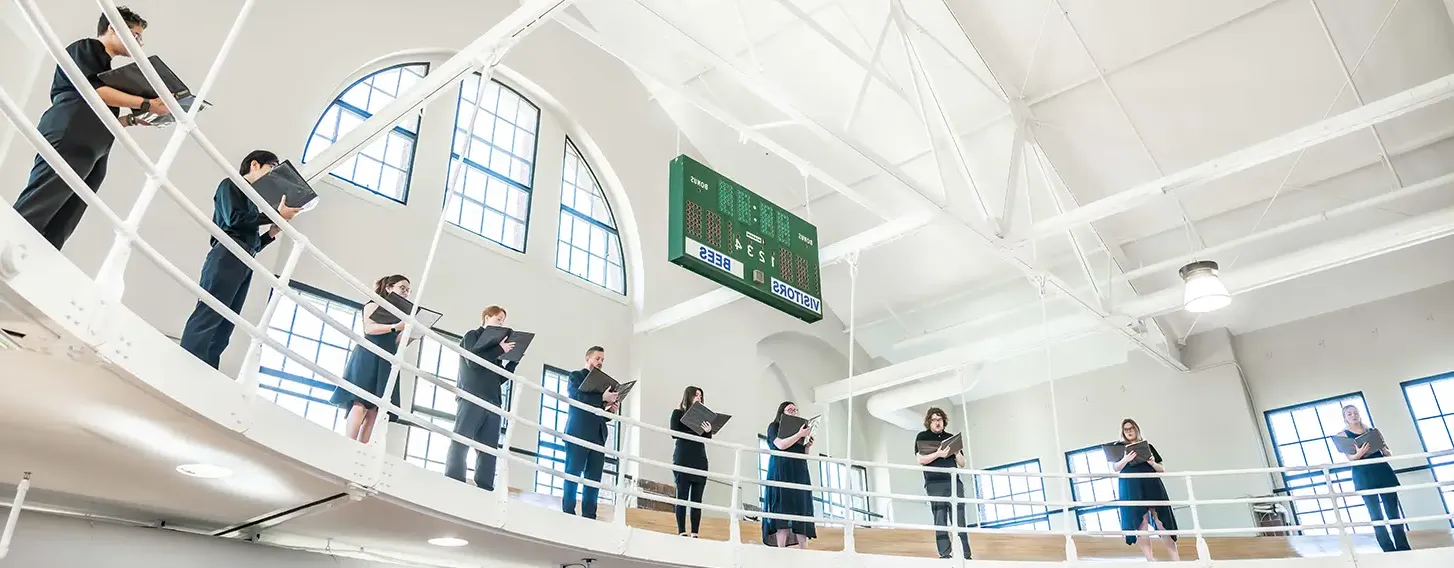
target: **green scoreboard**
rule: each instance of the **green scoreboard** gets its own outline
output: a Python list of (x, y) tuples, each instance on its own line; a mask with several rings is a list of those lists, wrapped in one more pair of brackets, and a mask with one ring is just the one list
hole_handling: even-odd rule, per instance
[(672, 160), (670, 168), (670, 212), (669, 261), (809, 323), (821, 320), (823, 316), (817, 233), (814, 226), (689, 157), (683, 155)]

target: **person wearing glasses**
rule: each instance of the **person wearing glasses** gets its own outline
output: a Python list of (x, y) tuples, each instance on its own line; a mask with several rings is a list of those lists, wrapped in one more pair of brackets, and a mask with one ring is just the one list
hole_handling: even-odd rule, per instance
[[(1177, 530), (1176, 522), (1169, 504), (1148, 506), (1144, 505), (1120, 506), (1121, 530), (1126, 531)], [(1152, 477), (1140, 477), (1132, 478), (1120, 477), (1118, 499), (1122, 501), (1170, 501), (1163, 479)], [(1112, 470), (1119, 473), (1165, 473), (1165, 469), (1158, 451), (1149, 443), (1145, 445), (1150, 454), (1144, 462), (1130, 463), (1138, 458), (1137, 451), (1128, 451), (1120, 461), (1111, 464)], [(1144, 441), (1139, 426), (1135, 420), (1127, 418), (1122, 421), (1120, 439), (1116, 444), (1129, 445)], [(1155, 561), (1154, 552), (1150, 538), (1140, 539), (1135, 535), (1126, 535), (1125, 540), (1128, 545), (1138, 544), (1147, 561)], [(1173, 561), (1180, 561), (1176, 535), (1164, 535), (1160, 537)]]
[[(792, 401), (784, 401), (778, 407), (774, 420), (767, 428), (766, 437), (771, 448), (776, 451), (807, 455), (813, 443), (812, 432), (806, 424), (796, 432), (779, 432), (779, 424), (784, 415), (798, 416), (798, 407)], [(816, 538), (816, 528), (814, 522), (764, 517), (761, 524), (764, 544), (770, 546), (783, 547), (795, 545), (806, 550), (808, 540)], [(765, 512), (806, 517), (814, 516), (812, 491), (808, 489), (765, 486)], [(806, 459), (771, 455), (766, 478), (769, 481), (806, 485), (812, 484)]]
[[(254, 256), (275, 240), (282, 228), (272, 223), (246, 195), (229, 179), (224, 178), (218, 185), (214, 198), (213, 222), (245, 251)], [(201, 270), (199, 285), (216, 300), (240, 316), (249, 288), (252, 270), (214, 237)], [(229, 344), (234, 324), (199, 300), (185, 324), (180, 343), (182, 347), (215, 369), (219, 368), (220, 359)], [(242, 160), (239, 171), (247, 182), (252, 184), (279, 164), (278, 155), (266, 150), (254, 150)], [(279, 216), (289, 221), (302, 210), (279, 202), (277, 209)]]
[[(674, 436), (673, 465), (701, 470), (708, 470), (708, 459), (704, 442)], [(700, 504), (703, 500), (707, 478), (700, 474), (674, 470), (674, 479), (676, 487), (676, 499)], [(671, 430), (691, 435), (698, 435), (682, 421), (684, 414), (694, 403), (704, 403), (704, 393), (701, 388), (694, 386), (687, 386), (678, 407), (671, 412), (669, 426)], [(701, 508), (677, 505), (674, 507), (679, 536), (698, 538), (702, 512)], [(710, 422), (701, 422), (700, 427), (705, 431), (700, 437), (711, 438), (713, 433)], [(690, 533), (685, 522), (690, 514)]]
[[(948, 420), (947, 415), (941, 408), (933, 407), (926, 412), (924, 419), (925, 430), (916, 435), (915, 450), (919, 465), (946, 469), (942, 471), (923, 470), (925, 495), (933, 497), (951, 497), (962, 498), (966, 496), (964, 485), (952, 468), (964, 468), (967, 460), (962, 450), (950, 455), (948, 447), (943, 447), (932, 453), (918, 454), (920, 444), (929, 443), (941, 444), (953, 436), (945, 430)], [(967, 524), (966, 504), (960, 503), (951, 508), (951, 502), (929, 502), (935, 525), (948, 527), (955, 525), (966, 528)], [(951, 538), (949, 531), (936, 531), (936, 545), (939, 558), (952, 558)], [(964, 559), (972, 558), (968, 533), (960, 533)], [(951, 519), (953, 512), (957, 512), (957, 519)]]
[[(357, 344), (350, 353), (342, 378), (376, 397), (383, 398), (392, 369), (392, 363)], [(346, 437), (366, 444), (370, 441), (378, 409), (374, 403), (361, 399), (343, 388), (336, 388), (331, 400), (334, 405), (347, 410)], [(394, 324), (385, 324), (374, 321), (371, 316), (381, 307), (372, 300), (363, 306), (362, 319), (365, 339), (386, 353), (395, 354), (399, 351), (400, 334), (407, 324), (402, 320)], [(411, 290), (409, 278), (396, 274), (381, 278), (375, 284), (374, 291), (376, 295), (387, 298), (392, 292), (407, 299)], [(396, 378), (392, 393), (388, 395), (391, 404), (397, 406), (399, 402), (399, 384)], [(392, 422), (398, 422), (398, 415), (389, 412), (388, 419)]]
[[(57, 65), (50, 92), (52, 106), (45, 112), (37, 125), (39, 131), (64, 160), (93, 191), (99, 191), (107, 173), (108, 158), (114, 140), (111, 133), (83, 99), (78, 89)], [(140, 43), (148, 22), (125, 6), (118, 9), (128, 29), (115, 30), (103, 13), (99, 20), (96, 37), (77, 40), (65, 50), (121, 126), (147, 125), (132, 117), (147, 113), (165, 115), (169, 111), (160, 99), (146, 99), (103, 85), (98, 76), (111, 69), (114, 57), (131, 55), (118, 34), (129, 33)], [(14, 203), (15, 210), (50, 243), (59, 250), (77, 227), (87, 206), (41, 156), (36, 155), (26, 186)], [(130, 114), (120, 117), (120, 108), (133, 109)]]
[[(1352, 471), (1353, 484), (1356, 491), (1395, 488), (1400, 485), (1394, 470), (1388, 462), (1354, 465)], [(1401, 519), (1399, 500), (1396, 492), (1362, 495), (1362, 497), (1372, 521)], [(1381, 549), (1386, 552), (1411, 550), (1403, 523), (1374, 526), (1375, 535)], [(1360, 409), (1354, 405), (1346, 405), (1342, 410), (1346, 429), (1340, 434), (1355, 439), (1370, 430), (1362, 421)], [(1379, 448), (1373, 448), (1364, 443), (1349, 457), (1350, 461), (1369, 460), (1392, 456), (1386, 444)]]

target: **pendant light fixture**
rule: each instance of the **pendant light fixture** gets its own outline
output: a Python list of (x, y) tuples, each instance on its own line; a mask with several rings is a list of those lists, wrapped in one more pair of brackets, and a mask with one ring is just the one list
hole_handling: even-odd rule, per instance
[(1190, 263), (1179, 269), (1179, 275), (1184, 281), (1184, 307), (1189, 313), (1206, 313), (1225, 307), (1231, 303), (1230, 293), (1218, 276), (1219, 267), (1215, 261), (1205, 260)]

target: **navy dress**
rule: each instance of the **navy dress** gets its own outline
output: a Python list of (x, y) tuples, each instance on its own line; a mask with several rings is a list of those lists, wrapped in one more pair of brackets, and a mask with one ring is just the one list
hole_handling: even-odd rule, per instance
[[(383, 397), (391, 370), (391, 363), (369, 351), (360, 345), (356, 345), (350, 353), (342, 378), (377, 397)], [(395, 331), (383, 334), (373, 335), (364, 334), (365, 339), (387, 353), (394, 353), (398, 351), (400, 332)], [(343, 388), (337, 388), (330, 400), (333, 404), (345, 410), (350, 409), (354, 403), (361, 403), (367, 410), (376, 408), (375, 404), (357, 397)], [(397, 406), (400, 400), (399, 382), (397, 378), (389, 401)], [(391, 412), (388, 417), (391, 422), (399, 422), (399, 417)]]
[[(765, 490), (765, 512), (811, 517), (815, 515), (811, 490), (768, 486)], [(806, 459), (770, 456), (766, 480), (811, 485), (811, 479)], [(786, 529), (791, 531), (786, 544), (790, 546), (797, 544), (796, 535), (803, 535), (810, 539), (816, 538), (815, 524), (811, 522), (764, 518), (762, 523), (763, 543), (769, 546), (776, 546), (776, 531)], [(776, 448), (773, 442), (779, 438), (778, 425), (775, 421), (768, 427), (766, 435), (771, 447)], [(807, 446), (804, 439), (783, 451), (807, 455)]]
[[(1400, 485), (1395, 472), (1388, 462), (1380, 463), (1356, 465), (1352, 467), (1352, 478), (1354, 489), (1358, 491), (1398, 487)], [(1362, 498), (1372, 521), (1390, 520), (1402, 518), (1399, 501), (1397, 493), (1392, 492), (1383, 494), (1363, 495)], [(1405, 525), (1401, 524), (1374, 527), (1375, 535), (1381, 549), (1386, 552), (1410, 550)], [(1359, 460), (1368, 460), (1386, 457), (1380, 449), (1370, 452)], [(1359, 436), (1346, 429), (1342, 435), (1352, 438)]]
[[(1175, 518), (1169, 505), (1151, 506), (1120, 506), (1121, 530), (1128, 531), (1140, 530), (1140, 525), (1149, 512), (1154, 512), (1160, 527), (1148, 526), (1148, 530), (1178, 530)], [(1162, 478), (1126, 478), (1118, 478), (1119, 500), (1128, 501), (1168, 501), (1169, 497)], [(1140, 462), (1127, 465), (1120, 473), (1155, 473), (1156, 471), (1149, 463)], [(1153, 445), (1148, 444), (1154, 460), (1158, 463), (1163, 463), (1162, 458)], [(1137, 535), (1126, 535), (1125, 540), (1128, 545), (1137, 543)], [(1178, 539), (1176, 535), (1167, 535), (1174, 541)]]

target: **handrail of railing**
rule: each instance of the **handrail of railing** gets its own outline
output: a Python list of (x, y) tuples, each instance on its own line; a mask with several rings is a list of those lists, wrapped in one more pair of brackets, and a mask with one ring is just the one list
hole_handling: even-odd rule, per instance
[[(1271, 496), (1246, 498), (1173, 501), (1033, 501), (1009, 499), (982, 499), (963, 497), (931, 497), (920, 495), (903, 495), (884, 492), (873, 492), (747, 478), (739, 475), (740, 469), (729, 475), (675, 465), (628, 454), (568, 436), (561, 432), (530, 421), (514, 413), (482, 400), (450, 384), (447, 380), (405, 362), (395, 354), (378, 349), (319, 310), (311, 309), (309, 304), (244, 251), (193, 205), (186, 197), (145, 154), (136, 143), (109, 115), (94, 89), (84, 80), (75, 80), (81, 76), (79, 70), (64, 52), (53, 32), (40, 16), (33, 0), (21, 0), (22, 5), (65, 74), (72, 79), (92, 110), (103, 117), (103, 122), (126, 150), (136, 157), (149, 177), (153, 179), (176, 200), (182, 209), (231, 252), (256, 272), (261, 270), (263, 279), (275, 290), (292, 299), (327, 325), (332, 325), (358, 343), (406, 371), (442, 387), (468, 402), (484, 407), (509, 419), (516, 420), (574, 444), (590, 448), (616, 457), (623, 462), (629, 460), (670, 470), (704, 475), (710, 479), (725, 479), (732, 482), (735, 495), (740, 489), (740, 484), (745, 482), (768, 486), (814, 490), (859, 497), (922, 501), (985, 504), (1012, 504), (1021, 506), (1054, 507), (1068, 506), (1169, 505), (1185, 504), (1190, 506), (1293, 501), (1307, 499), (1331, 499), (1445, 486), (1453, 482), (1435, 482), (1392, 488), (1298, 496)], [(207, 305), (262, 343), (353, 394), (397, 415), (419, 418), (412, 410), (406, 410), (345, 381), (313, 362), (292, 351), (214, 299), (160, 254), (153, 246), (136, 236), (134, 228), (128, 227), (125, 221), (95, 195), (44, 139), (36, 128), (25, 120), (21, 110), (4, 90), (0, 88), (0, 102), (5, 113), (42, 157), (53, 166), (62, 178), (88, 205), (96, 208), (117, 230), (125, 233), (132, 243), (171, 277), (180, 283)], [(716, 446), (729, 448), (740, 453), (744, 452), (831, 463), (923, 471), (941, 469), (912, 465), (879, 463), (775, 451), (728, 443), (674, 431), (627, 417), (621, 417), (581, 403), (540, 387), (532, 382), (512, 373), (507, 373), (494, 364), (483, 360), (425, 328), (424, 333), (467, 359), (496, 370), (517, 384), (553, 397), (573, 407), (579, 407), (595, 414), (621, 420), (627, 425), (665, 434), (672, 437), (699, 441)], [(230, 166), (196, 127), (187, 113), (178, 116), (180, 127), (187, 130), (229, 176), (263, 211), (303, 248), (356, 288), (365, 291), (371, 300), (408, 322), (412, 326), (419, 326), (412, 314), (404, 313), (376, 296), (369, 288), (350, 276), (328, 257), (309, 245), (308, 238), (280, 218), (244, 179), (231, 173)], [(456, 434), (425, 419), (412, 421), (419, 426), (465, 444), (478, 451), (504, 457), (507, 463), (521, 463), (537, 471), (542, 471), (592, 487), (617, 492), (621, 494), (727, 513), (735, 515), (747, 512), (736, 499), (727, 507), (684, 501), (617, 485), (611, 485), (567, 474), (514, 455), (507, 449), (492, 448)], [(1115, 477), (1189, 477), (1299, 471), (1329, 471), (1331, 466), (1327, 464), (1320, 466), (1292, 466), (1227, 470), (1170, 472), (1150, 474), (1084, 473), (1007, 472), (951, 468), (951, 472), (977, 475), (1052, 478)], [(761, 517), (835, 524), (854, 524), (866, 526), (917, 527), (911, 524), (882, 521), (810, 517), (764, 512), (750, 512)], [(1216, 529), (1201, 529), (1189, 531), (1116, 531), (1084, 532), (1080, 534), (1217, 534), (1225, 532), (1245, 532), (1248, 528)], [(1397, 456), (1363, 461), (1358, 464), (1337, 464), (1339, 468), (1357, 465), (1436, 457), (1454, 454), (1454, 450)], [(1428, 519), (1447, 519), (1450, 515), (1361, 523), (1339, 523), (1332, 525), (1304, 525), (1309, 528), (1371, 526), (1405, 523)], [(137, 55), (145, 73), (154, 85), (161, 83), (141, 52), (139, 45), (129, 45)], [(100, 0), (114, 23), (120, 20), (111, 0)], [(955, 527), (955, 531), (972, 532), (986, 531), (1013, 532), (1013, 529), (971, 529)], [(175, 112), (180, 109), (175, 100), (166, 95), (168, 107)], [(939, 530), (946, 528), (926, 525), (924, 529)], [(133, 38), (123, 37), (124, 42), (135, 43)]]

